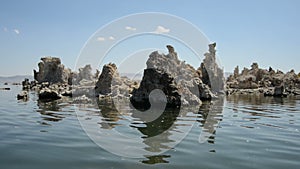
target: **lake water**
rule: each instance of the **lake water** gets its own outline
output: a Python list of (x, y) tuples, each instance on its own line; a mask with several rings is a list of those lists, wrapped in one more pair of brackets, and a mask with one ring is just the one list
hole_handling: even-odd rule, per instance
[[(30, 97), (27, 102), (17, 101), (16, 96), (21, 90), (21, 86), (10, 86), (11, 91), (0, 91), (0, 169), (7, 169), (18, 168), (39, 169), (56, 168), (95, 169), (174, 168), (214, 168), (227, 169), (270, 168), (274, 169), (291, 168), (296, 169), (300, 168), (300, 97), (277, 98), (258, 96), (230, 96), (212, 103), (204, 103), (198, 111), (185, 110), (181, 115), (175, 110), (171, 110), (158, 120), (145, 124), (132, 117), (132, 110), (126, 106), (116, 110), (111, 104), (89, 105), (73, 105), (71, 99), (59, 100), (45, 103), (38, 101), (38, 97), (34, 92), (30, 92)], [(136, 151), (142, 157), (130, 158), (130, 150)], [(116, 140), (115, 132), (128, 136), (124, 139)], [(99, 141), (90, 139), (91, 134), (100, 135)], [(93, 129), (83, 128), (84, 124), (95, 125)], [(208, 139), (201, 140), (202, 133), (208, 133)], [(176, 141), (177, 135), (184, 136), (182, 140)], [(125, 147), (132, 144), (128, 149), (127, 153)], [(153, 140), (156, 135), (160, 139)], [(125, 154), (124, 156), (117, 155), (118, 153)], [(127, 140), (132, 137), (132, 142)]]

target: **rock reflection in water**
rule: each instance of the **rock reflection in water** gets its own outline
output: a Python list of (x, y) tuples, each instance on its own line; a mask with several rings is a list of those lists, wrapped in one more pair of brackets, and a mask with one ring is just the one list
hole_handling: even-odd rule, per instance
[[(180, 111), (180, 108), (167, 108), (158, 118), (152, 121), (143, 123), (144, 125), (145, 126), (140, 126), (132, 124), (132, 127), (136, 128), (145, 136), (141, 137), (143, 138), (143, 143), (147, 146), (143, 148), (147, 151), (160, 153), (164, 150), (172, 149), (172, 145), (170, 148), (170, 143), (173, 143), (177, 140), (172, 140), (170, 136), (174, 135), (174, 130), (176, 129), (176, 125), (174, 125), (175, 121), (176, 121)], [(152, 112), (148, 112), (146, 113), (150, 113)]]
[[(142, 117), (135, 115), (138, 113), (143, 113), (133, 108), (124, 102), (118, 102), (118, 104), (114, 104), (114, 101), (110, 99), (106, 99), (105, 101), (97, 102), (97, 109), (93, 108), (93, 109), (82, 107), (78, 109), (78, 117), (83, 127), (88, 133), (92, 133), (90, 136), (97, 144), (108, 151), (122, 156), (140, 158), (145, 157), (149, 159), (141, 162), (152, 164), (169, 162), (164, 158), (169, 158), (172, 156), (158, 156), (173, 148), (184, 139), (191, 130), (201, 130), (193, 127), (195, 123), (199, 122), (202, 129), (199, 139), (200, 143), (204, 142), (214, 143), (218, 124), (222, 119), (222, 115), (224, 99), (220, 99), (209, 102), (204, 102), (202, 106), (192, 107), (194, 106), (175, 108), (166, 108), (162, 114), (152, 121), (145, 121)], [(198, 120), (200, 116), (202, 119)], [(194, 139), (197, 141), (198, 137)]]
[(65, 118), (66, 114), (63, 114), (62, 111), (63, 107), (69, 106), (70, 105), (67, 100), (58, 100), (45, 102), (45, 101), (38, 100), (37, 103), (37, 104), (39, 108), (37, 111), (38, 112), (41, 114), (42, 121), (40, 121), (38, 122), (44, 125), (50, 125), (49, 121), (50, 122), (58, 122)]
[(169, 161), (165, 160), (165, 158), (169, 158), (172, 156), (168, 155), (159, 155), (155, 156), (151, 156), (145, 157), (148, 159), (146, 160), (141, 161), (142, 163), (146, 164), (150, 164), (165, 163), (169, 163)]
[[(139, 131), (145, 135), (144, 138), (147, 138), (156, 136), (164, 132), (170, 128), (174, 123), (176, 119), (179, 114), (180, 110), (180, 108), (171, 108), (167, 109), (156, 119), (152, 121), (144, 123), (147, 126), (143, 127), (136, 127)], [(152, 112), (148, 112), (146, 113), (150, 113)]]
[(119, 113), (114, 104), (112, 100), (113, 99), (107, 99), (109, 100), (99, 101), (97, 102), (98, 106), (101, 111), (102, 121), (98, 123), (101, 127), (101, 128), (106, 129), (112, 129), (118, 125), (121, 125), (117, 123), (120, 119), (121, 114)]
[(231, 103), (238, 104), (243, 104), (248, 105), (246, 104), (257, 105), (269, 105), (274, 104), (296, 106), (296, 101), (297, 96), (290, 96), (286, 98), (278, 97), (265, 97), (261, 94), (235, 94), (233, 95), (227, 96), (226, 100)]
[(200, 122), (202, 129), (201, 133), (199, 137), (199, 143), (202, 143), (206, 141), (206, 139), (208, 143), (214, 144), (215, 140), (216, 132), (216, 130), (220, 121), (222, 121), (223, 115), (222, 115), (224, 103), (224, 99), (225, 98), (221, 97), (220, 98), (211, 102), (203, 102), (199, 110), (199, 114), (203, 115), (202, 116), (202, 119), (196, 121)]
[(290, 127), (283, 123), (278, 123), (278, 121), (284, 121), (284, 119), (291, 121), (295, 120), (294, 119), (294, 113), (298, 113), (297, 102), (300, 98), (296, 96), (289, 96), (285, 98), (279, 97), (266, 97), (261, 94), (245, 95), (235, 95), (227, 96), (227, 108), (232, 110), (235, 114), (235, 117), (242, 117), (243, 120), (239, 121), (239, 126), (245, 128), (255, 130), (261, 127), (266, 127), (280, 129), (287, 129)]

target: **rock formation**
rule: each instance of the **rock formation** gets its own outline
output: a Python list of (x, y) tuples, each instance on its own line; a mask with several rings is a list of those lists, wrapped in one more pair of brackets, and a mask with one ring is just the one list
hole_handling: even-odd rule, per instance
[[(131, 101), (134, 105), (138, 105), (149, 104), (149, 94), (155, 89), (159, 89), (164, 92), (167, 99), (168, 104), (173, 106), (175, 105), (180, 106), (181, 103), (188, 105), (191, 104), (197, 105), (201, 105), (201, 100), (209, 100), (216, 97), (211, 91), (208, 85), (204, 84), (200, 78), (206, 74), (199, 70), (195, 70), (191, 65), (187, 64), (183, 61), (179, 61), (177, 54), (174, 49), (171, 45), (167, 45), (169, 53), (167, 55), (163, 54), (160, 54), (156, 51), (151, 53), (146, 63), (147, 67), (144, 71), (143, 78), (138, 89), (134, 89), (132, 93)], [(212, 69), (213, 75), (215, 75), (215, 81), (220, 73), (219, 70), (222, 70), (213, 62), (216, 59), (211, 59), (211, 61), (207, 61), (211, 55), (209, 53), (206, 57), (207, 67)], [(210, 53), (215, 57), (214, 52), (210, 47)], [(224, 75), (219, 79), (221, 80)], [(216, 67), (217, 71), (214, 70)]]
[(198, 69), (199, 70), (202, 72), (202, 81), (210, 87), (213, 92), (220, 92), (224, 91), (225, 82), (223, 70), (219, 67), (216, 61), (216, 53), (215, 46), (216, 48), (216, 43), (211, 43), (213, 44), (209, 44), (209, 52), (205, 53), (204, 55), (205, 57), (203, 61)]
[(58, 91), (49, 89), (50, 88), (42, 88), (44, 89), (40, 90), (38, 95), (40, 100), (47, 100), (45, 101), (50, 100), (56, 100), (61, 98), (60, 93), (59, 95)]
[(96, 84), (95, 89), (96, 94), (106, 95), (110, 93), (111, 93), (111, 88), (114, 77), (118, 77), (119, 75), (117, 71), (117, 68), (115, 64), (111, 63), (104, 65), (102, 71)]
[[(66, 96), (81, 97), (76, 101), (86, 100), (87, 97), (91, 98), (98, 95), (100, 99), (108, 97), (117, 98), (125, 97), (130, 99), (133, 104), (149, 105), (149, 96), (153, 90), (158, 89), (167, 97), (159, 101), (166, 101), (168, 106), (195, 105), (201, 105), (201, 100), (210, 100), (216, 97), (216, 93), (223, 90), (223, 73), (216, 63), (215, 49), (216, 44), (209, 44), (209, 52), (205, 53), (205, 57), (201, 67), (197, 70), (190, 65), (185, 63), (184, 61), (180, 61), (174, 47), (167, 44), (168, 54), (160, 54), (156, 51), (151, 53), (146, 63), (147, 67), (144, 71), (144, 75), (140, 84), (136, 81), (131, 80), (126, 77), (121, 77), (118, 72), (116, 64), (111, 63), (104, 65), (101, 74), (98, 70), (94, 76), (91, 72), (92, 69), (90, 65), (80, 68), (78, 73), (72, 72), (64, 66), (59, 58), (53, 57), (43, 57), (38, 65), (39, 71), (34, 70), (34, 77), (35, 81), (29, 82), (28, 78), (23, 81), (23, 90), (36, 90), (40, 100), (52, 100), (59, 99)], [(210, 90), (213, 88), (213, 92)], [(161, 98), (155, 98), (159, 100)]]
[(98, 77), (95, 78), (93, 74), (92, 73), (92, 68), (90, 64), (87, 65), (86, 64), (83, 68), (79, 68), (79, 72), (78, 73), (72, 72), (72, 83), (73, 85), (77, 85), (91, 82), (95, 82), (93, 81), (98, 78)]
[(66, 83), (70, 82), (69, 78), (71, 77), (71, 70), (64, 67), (63, 63), (62, 65), (60, 59), (55, 57), (43, 57), (42, 59), (41, 57), (41, 62), (39, 62), (38, 67), (39, 67), (39, 71), (34, 70), (34, 78), (38, 83), (45, 82), (49, 82), (50, 84), (59, 83)]
[(27, 101), (29, 97), (28, 92), (26, 91), (22, 91), (21, 93), (17, 95), (17, 100), (22, 100)]
[(171, 106), (175, 106), (180, 105), (181, 100), (179, 92), (174, 80), (174, 79), (171, 75), (167, 73), (162, 70), (151, 68), (149, 68), (144, 70), (144, 75), (139, 88), (133, 90), (131, 100), (134, 106), (140, 106), (149, 108), (150, 107), (149, 96), (150, 92), (156, 89), (159, 89), (163, 91), (166, 96), (168, 105)]
[(235, 67), (233, 75), (234, 78), (237, 78), (239, 74), (239, 66), (238, 66), (236, 67)]
[(95, 87), (95, 93), (96, 95), (109, 96), (107, 95), (114, 97), (118, 96), (123, 97), (129, 97), (129, 95), (134, 87), (137, 87), (138, 83), (125, 77), (120, 77), (116, 65), (112, 63), (111, 63), (104, 65)]
[(261, 69), (257, 63), (253, 63), (251, 66), (251, 69), (244, 68), (241, 74), (236, 73), (236, 69), (234, 74), (229, 76), (227, 80), (227, 88), (232, 91), (232, 89), (237, 90), (246, 90), (251, 89), (256, 91), (263, 92), (265, 96), (278, 96), (280, 97), (285, 96), (289, 93), (292, 94), (297, 94), (300, 86), (300, 79), (294, 71), (294, 70), (284, 73), (279, 70), (275, 71), (270, 66), (269, 69)]

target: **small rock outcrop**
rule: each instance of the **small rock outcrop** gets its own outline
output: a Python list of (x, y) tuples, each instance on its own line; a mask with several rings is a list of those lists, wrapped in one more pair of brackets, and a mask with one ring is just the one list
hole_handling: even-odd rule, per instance
[(117, 67), (114, 63), (110, 63), (103, 66), (102, 71), (99, 77), (97, 83), (96, 81), (95, 92), (96, 96), (101, 96), (99, 97), (105, 96), (109, 96), (116, 97), (120, 96), (121, 97), (129, 97), (133, 89), (133, 88), (138, 86), (138, 82), (131, 80), (126, 77), (120, 77), (119, 73), (118, 72)]
[(22, 100), (27, 101), (29, 97), (28, 92), (26, 91), (22, 91), (21, 93), (17, 95), (17, 100)]
[(28, 78), (25, 78), (23, 82), (22, 80), (22, 88), (23, 90), (27, 90), (30, 89), (30, 85), (31, 87), (30, 82)]
[(61, 62), (60, 58), (54, 57), (43, 57), (39, 63), (38, 65), (39, 69), (38, 71), (34, 70), (34, 78), (38, 83), (45, 82), (49, 82), (50, 84), (61, 83), (66, 83), (70, 82), (69, 78), (71, 78), (71, 70), (64, 67), (64, 66)]
[(40, 100), (46, 100), (44, 101), (51, 100), (56, 100), (61, 98), (60, 94), (55, 90), (52, 90), (48, 88), (42, 88), (44, 89), (40, 90), (38, 95)]

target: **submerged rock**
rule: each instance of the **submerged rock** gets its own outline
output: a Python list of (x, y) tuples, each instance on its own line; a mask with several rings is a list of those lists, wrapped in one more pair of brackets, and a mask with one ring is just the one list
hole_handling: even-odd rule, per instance
[(50, 88), (44, 88), (41, 90), (40, 91), (38, 95), (40, 100), (56, 100), (61, 98), (61, 97), (57, 91), (49, 89)]
[(264, 96), (268, 96), (279, 97), (285, 97), (289, 94), (287, 94), (283, 85), (279, 86), (278, 86), (271, 88), (270, 88), (264, 92)]
[(21, 93), (17, 95), (17, 100), (22, 100), (27, 101), (29, 97), (28, 92), (26, 91), (22, 91)]

